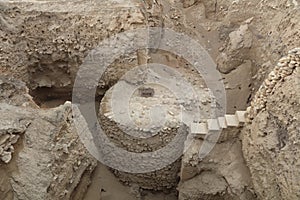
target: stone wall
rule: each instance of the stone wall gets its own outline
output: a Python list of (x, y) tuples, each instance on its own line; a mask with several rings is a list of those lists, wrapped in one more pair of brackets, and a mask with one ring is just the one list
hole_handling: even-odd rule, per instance
[(300, 195), (299, 191), (300, 187), (299, 182), (300, 172), (299, 167), (299, 128), (300, 106), (299, 101), (300, 77), (299, 58), (300, 48), (289, 51), (288, 56), (279, 60), (279, 63), (271, 73), (258, 93), (250, 108), (250, 117), (253, 118), (243, 131), (243, 152), (250, 170), (255, 190), (259, 194), (259, 198), (268, 200), (291, 199), (299, 199)]

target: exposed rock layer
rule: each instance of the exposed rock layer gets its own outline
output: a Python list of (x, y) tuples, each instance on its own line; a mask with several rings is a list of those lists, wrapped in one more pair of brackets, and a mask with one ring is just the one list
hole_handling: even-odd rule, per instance
[(271, 200), (290, 199), (299, 199), (300, 195), (300, 181), (299, 158), (300, 154), (299, 150), (300, 116), (300, 86), (299, 49), (295, 49), (290, 51), (288, 56), (280, 59), (278, 66), (271, 73), (258, 93), (252, 105), (251, 111), (254, 111), (253, 120), (248, 124), (244, 130), (243, 139), (243, 152), (251, 172), (254, 187), (261, 199)]
[[(1, 132), (0, 137), (2, 142), (0, 147), (2, 163), (0, 163), (1, 168), (0, 172), (1, 176), (1, 182), (0, 197), (7, 200), (12, 199), (30, 199), (34, 200), (45, 199), (82, 199), (86, 188), (89, 183), (89, 178), (96, 165), (96, 161), (85, 149), (78, 136), (72, 123), (71, 104), (69, 103), (54, 109), (48, 109), (44, 110), (40, 109), (32, 102), (30, 97), (27, 92), (29, 90), (19, 81), (4, 79), (0, 79), (7, 84), (7, 87), (3, 87), (3, 95), (11, 93), (10, 96), (0, 103), (0, 107), (1, 113), (0, 117), (1, 125)], [(4, 163), (9, 163), (7, 166), (3, 167)], [(80, 184), (81, 179), (86, 183)], [(19, 137), (23, 139), (18, 142)]]

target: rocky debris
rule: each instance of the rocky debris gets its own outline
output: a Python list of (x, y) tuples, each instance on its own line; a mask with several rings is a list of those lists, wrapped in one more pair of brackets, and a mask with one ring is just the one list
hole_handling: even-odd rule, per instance
[[(0, 29), (0, 38), (4, 41), (0, 45), (2, 55), (0, 59), (1, 71), (24, 81), (31, 90), (41, 87), (67, 88), (70, 90), (78, 69), (87, 54), (88, 51), (94, 48), (104, 39), (113, 34), (135, 27), (143, 26), (145, 18), (142, 13), (139, 7), (121, 7), (114, 6), (109, 9), (110, 5), (96, 5), (99, 3), (94, 1), (95, 5), (86, 5), (90, 4), (84, 1), (74, 2), (62, 2), (59, 4), (51, 1), (35, 3), (25, 2), (7, 4), (7, 7), (1, 11), (1, 15), (5, 18), (9, 19), (10, 24), (14, 24), (15, 28), (15, 32), (9, 32), (5, 29)], [(115, 79), (110, 80), (106, 79), (102, 81), (106, 84), (104, 85), (114, 84)], [(112, 67), (110, 70), (114, 76), (121, 73)], [(117, 69), (121, 70), (124, 66)]]
[(243, 129), (243, 151), (245, 159), (250, 170), (255, 190), (259, 198), (267, 200), (296, 199), (300, 199), (300, 165), (299, 160), (300, 154), (299, 147), (300, 128), (299, 130), (300, 114), (300, 92), (299, 94), (300, 87), (299, 83), (300, 78), (299, 57), (299, 49), (295, 49), (289, 52), (288, 56), (280, 60), (278, 66), (271, 73), (260, 90), (250, 109), (255, 112), (250, 113), (252, 121)]
[(202, 160), (199, 159), (199, 150), (203, 144), (203, 141), (199, 140), (194, 140), (191, 146), (185, 153), (182, 159), (182, 165), (180, 175), (181, 180), (178, 187), (180, 200), (187, 200), (210, 199), (215, 200), (223, 199), (246, 200), (256, 199), (252, 187), (249, 169), (246, 167), (241, 149), (241, 142), (237, 139), (220, 143), (216, 144), (214, 148), (210, 154)]
[[(300, 110), (294, 108), (299, 108), (299, 95), (296, 91), (299, 86), (299, 61), (300, 49), (296, 48), (288, 52), (288, 56), (280, 59), (278, 64), (265, 81), (248, 110), (248, 122), (252, 122), (244, 129), (243, 142), (243, 151), (246, 157), (247, 165), (243, 161), (239, 161), (240, 166), (234, 169), (240, 169), (243, 175), (248, 174), (248, 176), (238, 180), (226, 176), (226, 172), (217, 169), (224, 163), (216, 163), (217, 168), (213, 168), (209, 165), (205, 167), (205, 161), (199, 160), (198, 151), (203, 142), (199, 140), (195, 140), (192, 146), (184, 155), (182, 159), (181, 176), (181, 180), (179, 190), (181, 199), (197, 199), (201, 198), (224, 199), (256, 199), (255, 194), (251, 188), (253, 187), (258, 194), (258, 198), (265, 199), (297, 199), (300, 197), (298, 180), (300, 173), (297, 169), (290, 171), (293, 165), (297, 163), (298, 151), (296, 147), (299, 129), (299, 124)], [(222, 184), (219, 191), (209, 190), (207, 191), (214, 191), (210, 194), (205, 193), (194, 186), (196, 180), (200, 183), (204, 182), (200, 175), (208, 169), (213, 179), (219, 177), (220, 171), (229, 186)], [(210, 157), (214, 157), (219, 145), (224, 145), (228, 142), (233, 142), (232, 138), (226, 139), (224, 143), (216, 144), (213, 151), (204, 159), (210, 159), (209, 162), (216, 162)], [(250, 179), (250, 174), (247, 166), (250, 166), (251, 175), (254, 181), (252, 186)], [(239, 189), (242, 181), (244, 185), (247, 190)], [(210, 185), (205, 185), (202, 190), (210, 189)], [(238, 147), (232, 152), (237, 153), (240, 147)], [(231, 134), (235, 130), (225, 130)], [(290, 172), (294, 178), (288, 179)], [(240, 159), (244, 160), (241, 152)], [(238, 129), (235, 135), (239, 135)], [(222, 152), (226, 147), (222, 146)], [(215, 169), (218, 172), (212, 173)], [(273, 105), (278, 103), (278, 107)], [(226, 162), (232, 158), (227, 158)], [(222, 158), (227, 157), (224, 154)], [(242, 177), (238, 175), (234, 177)], [(286, 112), (282, 113), (283, 109)], [(289, 109), (291, 113), (288, 113)], [(208, 176), (206, 172), (205, 176)], [(217, 182), (222, 183), (222, 181)]]
[[(73, 198), (81, 199), (83, 194), (78, 194), (76, 191), (82, 177), (87, 174), (91, 174), (96, 164), (94, 158), (87, 153), (84, 147), (81, 143), (72, 125), (71, 111), (70, 104), (66, 104), (55, 109), (43, 110), (13, 106), (2, 102), (0, 106), (1, 111), (0, 122), (6, 123), (0, 127), (14, 133), (23, 132), (24, 138), (22, 141), (23, 149), (17, 149), (18, 156), (15, 158), (18, 171), (12, 171), (10, 182), (5, 184), (11, 184), (13, 193), (15, 199), (69, 199)], [(6, 153), (0, 158), (5, 161), (11, 158), (10, 154)], [(7, 138), (10, 144), (16, 141), (16, 136)]]
[(235, 51), (239, 51), (242, 49), (246, 49), (251, 47), (252, 45), (252, 33), (250, 32), (248, 24), (242, 24), (237, 30), (230, 33), (229, 36), (230, 39), (229, 44), (229, 50), (233, 52)]
[(183, 6), (185, 8), (187, 8), (192, 6), (199, 0), (182, 0)]
[(226, 193), (227, 184), (223, 177), (207, 171), (206, 172), (202, 172), (201, 175), (196, 176), (192, 179), (185, 182), (180, 186), (179, 200), (188, 200), (209, 199), (232, 199), (231, 196)]
[[(3, 132), (0, 135), (0, 158), (3, 162), (7, 164), (8, 163), (11, 161), (13, 152), (14, 152), (14, 147), (13, 145), (17, 143), (19, 138), (20, 138), (20, 134), (23, 134), (25, 131), (25, 129), (21, 130), (13, 130), (13, 127), (11, 130), (11, 124), (9, 123), (15, 123), (13, 122), (9, 122), (9, 120), (6, 120), (5, 123), (6, 127), (0, 131), (1, 132)], [(1, 121), (0, 126), (3, 125)], [(6, 129), (7, 128), (9, 129)]]
[[(0, 77), (0, 83), (1, 87), (0, 104), (0, 173), (1, 177), (0, 197), (7, 200), (14, 199), (31, 199), (35, 200), (46, 199), (82, 199), (85, 191), (89, 183), (91, 174), (96, 165), (96, 161), (92, 156), (88, 154), (85, 148), (81, 142), (72, 123), (71, 104), (67, 103), (57, 108), (51, 109), (41, 109), (32, 101), (32, 97), (28, 94), (28, 90), (23, 82), (7, 77)], [(82, 181), (86, 182), (83, 185)]]
[(269, 96), (273, 94), (281, 84), (285, 81), (287, 77), (294, 73), (294, 71), (300, 67), (300, 48), (296, 48), (290, 51), (289, 51), (287, 56), (281, 58), (278, 63), (274, 70), (270, 72), (267, 78), (263, 83), (257, 92), (255, 96), (251, 102), (251, 106), (247, 108), (247, 109), (249, 121), (250, 123), (260, 111), (264, 111), (266, 108), (266, 104)]
[(38, 108), (38, 107), (32, 99), (32, 97), (28, 94), (29, 90), (26, 86), (25, 83), (9, 76), (0, 76), (0, 103), (6, 103), (17, 106)]
[[(15, 150), (14, 146), (18, 141), (20, 137), (24, 134), (27, 128), (30, 124), (30, 121), (17, 118), (9, 114), (5, 115), (5, 110), (0, 108), (2, 115), (6, 118), (0, 121), (0, 160), (7, 164), (11, 161), (13, 154)], [(32, 98), (28, 93), (28, 89), (23, 82), (12, 78), (1, 76), (0, 79), (0, 103), (6, 103), (17, 106), (37, 108), (38, 106), (33, 102)]]
[[(1, 40), (0, 49), (2, 55), (0, 59), (1, 73), (11, 74), (25, 81), (33, 89), (40, 86), (68, 87), (72, 85), (73, 78), (87, 51), (93, 48), (104, 38), (108, 37), (112, 34), (124, 31), (130, 27), (138, 27), (145, 18), (140, 10), (131, 9), (126, 11), (112, 6), (105, 6), (113, 9), (102, 11), (103, 7), (92, 1), (82, 3), (81, 1), (69, 2), (63, 1), (59, 4), (49, 1), (36, 3), (31, 1), (23, 3), (13, 3), (0, 8), (1, 15), (0, 20), (1, 25), (0, 36)], [(195, 4), (194, 0), (181, 1), (186, 2), (188, 9), (178, 10), (171, 0), (172, 4), (167, 6), (174, 15), (165, 16), (165, 20), (172, 23), (165, 23), (166, 27), (173, 28), (177, 31), (194, 36), (213, 55), (218, 56), (218, 52), (221, 52), (218, 61), (218, 67), (222, 73), (234, 72), (236, 68), (240, 68), (245, 61), (251, 61), (252, 70), (253, 78), (251, 85), (253, 94), (260, 85), (265, 73), (270, 71), (270, 65), (258, 72), (263, 63), (271, 63), (279, 58), (287, 48), (298, 46), (299, 36), (299, 11), (293, 8), (287, 9), (284, 1), (273, 2), (256, 0), (250, 2), (240, 1), (229, 2), (223, 1), (203, 1)], [(126, 64), (135, 59), (135, 57), (124, 62), (118, 59), (111, 69), (108, 78), (104, 80), (102, 86), (113, 85), (123, 72), (127, 70)], [(266, 94), (261, 100), (254, 103), (261, 111), (253, 115), (265, 112), (263, 104), (267, 105), (264, 100)], [(152, 20), (149, 25), (162, 25), (158, 18), (162, 16), (158, 13), (153, 17), (147, 18)], [(280, 134), (280, 148), (286, 144), (285, 134)], [(62, 144), (63, 152), (70, 152), (68, 145)], [(7, 185), (2, 178), (0, 186)], [(274, 86), (273, 91), (281, 85), (281, 83)], [(11, 157), (6, 153), (5, 161)], [(219, 180), (219, 176), (214, 176), (213, 180)], [(230, 77), (228, 83), (234, 85)], [(3, 99), (10, 99), (10, 94)], [(251, 41), (250, 33), (255, 39)], [(9, 141), (6, 135), (3, 140)], [(194, 20), (198, 15), (201, 19)], [(263, 177), (260, 173), (256, 177)], [(264, 182), (266, 186), (271, 182)], [(295, 0), (291, 2), (296, 6)], [(227, 134), (231, 135), (231, 131)]]
[(229, 36), (226, 52), (222, 52), (217, 58), (219, 71), (225, 74), (229, 73), (240, 65), (244, 63), (245, 55), (244, 58), (239, 55), (244, 55), (248, 52), (252, 45), (252, 41), (253, 35), (251, 31), (250, 32), (249, 27), (247, 23), (246, 24), (244, 23), (236, 30), (229, 33)]

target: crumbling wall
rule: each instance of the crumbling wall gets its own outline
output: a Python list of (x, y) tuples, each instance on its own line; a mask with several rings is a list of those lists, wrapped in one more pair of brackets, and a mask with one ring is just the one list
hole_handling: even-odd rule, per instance
[[(64, 93), (70, 93), (78, 69), (89, 50), (94, 48), (104, 39), (114, 34), (143, 25), (145, 17), (138, 7), (125, 7), (113, 5), (109, 1), (99, 2), (92, 2), (96, 5), (91, 5), (87, 2), (83, 1), (75, 2), (62, 2), (58, 4), (54, 2), (42, 2), (32, 3), (24, 1), (24, 2), (3, 4), (0, 10), (2, 25), (0, 29), (0, 37), (2, 41), (0, 47), (2, 55), (0, 59), (1, 73), (9, 75), (24, 81), (31, 91), (40, 88), (54, 88), (48, 92), (49, 97), (58, 98)], [(122, 73), (122, 67), (114, 66), (108, 72), (112, 76), (111, 80), (103, 79), (100, 85), (104, 87), (111, 84), (116, 80), (112, 77)], [(124, 63), (129, 62), (128, 59), (119, 63)]]
[[(113, 34), (137, 27), (142, 27), (148, 21), (150, 26), (161, 25), (189, 35), (194, 38), (206, 48), (217, 63), (219, 70), (224, 78), (228, 99), (228, 112), (245, 109), (269, 72), (273, 69), (273, 65), (287, 50), (299, 45), (299, 6), (293, 1), (288, 0), (282, 1), (231, 1), (221, 0), (197, 1), (193, 0), (175, 1), (158, 1), (161, 8), (158, 8), (147, 1), (154, 10), (144, 12), (142, 8), (116, 8), (109, 4), (103, 4), (93, 1), (62, 2), (58, 3), (53, 2), (23, 3), (1, 4), (0, 29), (0, 49), (1, 53), (0, 64), (0, 72), (4, 75), (11, 75), (26, 82), (30, 90), (45, 87), (59, 89), (48, 92), (52, 96), (70, 93), (76, 72), (87, 52), (97, 46), (99, 42)], [(267, 129), (271, 126), (272, 131), (278, 132), (280, 152), (286, 148), (293, 147), (287, 142), (285, 131), (278, 127), (285, 127), (294, 131), (296, 120), (289, 115), (283, 115), (291, 122), (286, 122), (279, 112), (286, 108), (293, 112), (294, 107), (283, 106), (277, 99), (274, 104), (281, 106), (280, 110), (272, 107), (273, 99), (269, 100), (266, 96), (280, 95), (274, 92), (282, 87), (287, 91), (282, 91), (284, 96), (293, 87), (284, 86), (292, 78), (279, 78), (279, 84), (273, 79), (277, 72), (273, 72), (272, 79), (264, 83), (274, 87), (264, 90), (260, 90), (259, 95), (263, 93), (263, 98), (254, 98), (255, 104), (264, 104), (255, 115), (257, 119), (251, 127), (253, 131), (245, 133), (244, 144), (244, 151), (254, 179), (254, 186), (260, 195), (267, 198), (267, 194), (261, 190), (261, 184), (278, 183), (277, 188), (266, 188), (272, 194), (279, 195), (278, 188), (284, 193), (282, 197), (295, 198), (287, 195), (285, 187), (291, 191), (298, 186), (291, 175), (293, 182), (286, 187), (282, 178), (275, 181), (273, 175), (278, 170), (284, 174), (277, 165), (271, 166), (275, 161), (273, 157), (264, 163), (257, 148), (270, 143), (255, 145), (260, 139), (254, 140), (252, 134), (260, 133), (265, 136), (264, 131), (255, 129), (255, 124), (264, 124), (260, 120), (268, 116), (271, 121), (260, 129)], [(241, 184), (232, 191), (233, 185), (229, 183), (230, 175), (217, 167), (231, 164), (217, 160), (213, 165), (206, 165), (207, 161), (196, 161), (192, 169), (192, 175), (184, 181), (180, 190), (181, 198), (213, 198), (217, 199), (234, 198), (251, 190), (251, 183), (240, 180)], [(138, 55), (125, 61), (117, 60), (108, 71), (109, 72), (100, 85), (104, 87), (112, 86), (125, 71), (139, 60)], [(5, 92), (3, 98), (17, 107), (30, 105), (35, 106), (28, 96), (15, 97), (12, 92)], [(11, 145), (15, 134), (24, 133), (22, 125), (20, 131), (10, 132), (5, 130), (5, 143), (6, 152), (11, 153), (18, 144)], [(216, 148), (216, 152), (223, 151), (217, 148), (232, 144), (239, 147), (238, 130), (234, 130), (227, 135), (234, 135), (230, 140), (224, 139)], [(202, 184), (204, 188), (201, 192), (194, 184), (205, 182), (207, 177), (220, 182), (216, 191), (208, 193), (211, 185)], [(11, 197), (13, 191), (10, 184), (6, 184), (9, 177), (3, 175), (1, 185), (4, 197)], [(265, 155), (291, 157), (297, 150), (289, 150), (285, 153), (279, 153), (275, 147), (268, 148)], [(58, 198), (67, 182), (78, 182), (72, 179), (63, 179), (61, 184), (57, 191), (52, 187), (48, 187), (51, 194)], [(49, 111), (39, 115), (42, 122), (53, 128), (46, 115), (51, 115), (53, 121), (55, 117)], [(296, 96), (293, 92), (291, 99), (281, 96), (280, 99), (297, 106), (297, 99), (292, 99)], [(58, 128), (70, 133), (70, 122), (64, 122)], [(31, 160), (24, 165), (24, 174), (33, 169), (30, 164), (37, 162)], [(268, 181), (263, 180), (262, 172), (267, 169), (272, 169)], [(25, 191), (15, 183), (17, 195), (25, 195)], [(75, 185), (70, 183), (69, 192), (64, 192), (68, 196), (73, 196), (69, 193)], [(1, 175), (7, 172), (6, 167), (1, 167), (0, 171)], [(63, 139), (59, 138), (58, 146), (66, 144)], [(198, 169), (202, 164), (206, 167), (204, 172)], [(198, 149), (200, 144), (198, 140), (193, 148)], [(259, 157), (252, 164), (252, 155)], [(59, 173), (60, 168), (53, 168), (55, 174)], [(37, 135), (33, 134), (28, 141), (34, 140)], [(11, 157), (5, 152), (4, 161)], [(254, 170), (258, 165), (262, 165), (258, 172)], [(290, 69), (279, 72), (290, 74)], [(55, 135), (63, 134), (59, 131), (53, 131)], [(193, 156), (187, 158), (188, 165)], [(28, 149), (38, 147), (27, 145)], [(61, 178), (54, 176), (55, 182)], [(43, 177), (48, 185), (48, 177)], [(223, 155), (226, 159), (231, 160), (227, 155)], [(239, 153), (238, 159), (243, 162)], [(292, 163), (286, 165), (292, 168)], [(292, 139), (288, 141), (298, 143)], [(27, 187), (34, 188), (34, 184)], [(293, 117), (299, 112), (295, 111)], [(248, 146), (254, 150), (249, 151)], [(68, 121), (66, 116), (63, 121)], [(43, 169), (44, 165), (37, 168)], [(239, 166), (244, 169), (245, 165)], [(190, 178), (196, 177), (194, 181)], [(298, 81), (297, 76), (294, 81)], [(234, 149), (239, 152), (239, 148)]]
[[(276, 67), (270, 73), (259, 89), (251, 103), (251, 105), (248, 109), (248, 117), (250, 120), (254, 119), (259, 112), (262, 111), (266, 110), (266, 105), (268, 102), (268, 98), (269, 96), (274, 94), (275, 92), (281, 85), (290, 75), (294, 73), (297, 75), (297, 71), (300, 65), (300, 48), (296, 48), (289, 51), (287, 56), (281, 58), (278, 63)], [(297, 78), (295, 84), (297, 90)]]
[[(1, 184), (0, 195), (1, 199), (72, 199), (82, 199), (89, 182), (91, 174), (96, 165), (96, 161), (85, 149), (78, 136), (72, 123), (71, 104), (69, 103), (54, 109), (40, 110), (28, 94), (28, 90), (22, 82), (6, 78), (1, 78), (2, 92), (0, 107), (1, 111), (0, 119), (1, 135), (0, 133), (1, 143), (0, 148), (1, 152), (0, 157), (2, 161), (0, 162)], [(80, 184), (82, 178), (86, 183)]]
[(299, 101), (300, 77), (299, 64), (300, 48), (289, 51), (289, 55), (279, 60), (278, 64), (270, 74), (269, 77), (259, 91), (249, 110), (249, 117), (253, 118), (245, 128), (243, 134), (243, 151), (248, 165), (250, 169), (254, 187), (261, 199), (299, 199), (300, 195), (299, 190), (300, 173), (298, 165), (299, 165), (299, 124), (300, 110)]

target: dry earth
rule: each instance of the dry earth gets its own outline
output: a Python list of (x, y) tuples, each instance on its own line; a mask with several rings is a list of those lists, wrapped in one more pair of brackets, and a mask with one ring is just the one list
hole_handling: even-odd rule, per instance
[[(201, 44), (215, 61), (224, 81), (227, 99), (227, 113), (233, 113), (237, 110), (246, 110), (264, 81), (282, 56), (287, 55), (288, 51), (300, 45), (300, 0), (254, 0), (250, 1), (242, 0), (229, 1), (223, 0), (145, 0), (145, 5), (140, 1), (81, 1), (37, 1), (22, 0), (18, 1), (0, 0), (0, 133), (0, 199), (7, 200), (13, 199), (32, 200), (48, 199), (155, 200), (194, 200), (205, 199), (214, 200), (233, 199), (250, 200), (255, 199), (268, 200), (299, 200), (300, 182), (299, 153), (298, 149), (300, 108), (299, 97), (300, 82), (299, 65), (293, 73), (278, 84), (273, 93), (266, 97), (266, 107), (255, 116), (252, 122), (242, 129), (236, 128), (226, 130), (212, 152), (203, 160), (198, 160), (197, 153), (204, 140), (196, 139), (188, 151), (179, 161), (182, 168), (172, 174), (172, 188), (162, 188), (160, 183), (149, 188), (143, 176), (114, 176), (120, 173), (107, 168), (96, 161), (86, 150), (80, 140), (73, 124), (69, 104), (64, 101), (72, 101), (72, 88), (77, 71), (87, 54), (103, 40), (115, 34), (129, 30), (151, 26), (162, 26), (186, 34)], [(119, 58), (111, 64), (100, 81), (96, 96), (97, 108), (103, 96), (128, 70), (139, 64), (159, 62), (180, 71), (195, 87), (202, 89), (206, 87), (200, 75), (190, 68), (191, 63), (169, 52), (142, 50)], [(126, 186), (118, 179), (127, 181)], [(151, 181), (156, 182), (155, 175)]]

